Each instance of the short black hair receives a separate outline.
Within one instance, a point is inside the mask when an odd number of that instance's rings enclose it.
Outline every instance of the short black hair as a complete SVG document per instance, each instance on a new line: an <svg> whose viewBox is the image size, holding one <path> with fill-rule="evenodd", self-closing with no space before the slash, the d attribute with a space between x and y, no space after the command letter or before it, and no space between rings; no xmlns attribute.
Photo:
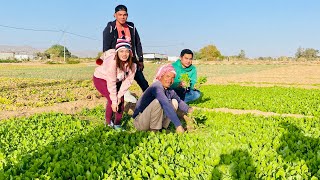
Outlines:
<svg viewBox="0 0 320 180"><path fill-rule="evenodd" d="M122 10L122 11L126 11L127 13L127 7L124 5L119 5L115 7L115 13Z"/></svg>
<svg viewBox="0 0 320 180"><path fill-rule="evenodd" d="M182 57L186 54L191 54L193 58L193 52L189 49L183 49L180 54L180 57Z"/></svg>

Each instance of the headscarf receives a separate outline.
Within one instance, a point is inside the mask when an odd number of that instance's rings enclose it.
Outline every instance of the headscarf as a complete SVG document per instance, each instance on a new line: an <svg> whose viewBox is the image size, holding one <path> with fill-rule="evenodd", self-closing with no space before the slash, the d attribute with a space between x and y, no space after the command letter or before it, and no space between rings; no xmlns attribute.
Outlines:
<svg viewBox="0 0 320 180"><path fill-rule="evenodd" d="M171 65L173 64L168 64L161 66L158 70L155 77L154 81L159 80L160 80L163 75L168 72L171 72L175 74L176 76L176 72L173 66Z"/></svg>

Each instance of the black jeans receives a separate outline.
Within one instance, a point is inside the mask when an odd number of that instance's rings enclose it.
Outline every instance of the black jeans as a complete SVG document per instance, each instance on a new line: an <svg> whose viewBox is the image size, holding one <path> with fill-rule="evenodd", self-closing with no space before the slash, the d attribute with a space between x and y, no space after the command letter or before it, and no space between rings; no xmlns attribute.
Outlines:
<svg viewBox="0 0 320 180"><path fill-rule="evenodd" d="M148 82L147 81L144 76L142 71L137 69L135 75L134 80L135 78L135 80L138 84L142 90L144 92L149 86Z"/></svg>
<svg viewBox="0 0 320 180"><path fill-rule="evenodd" d="M178 89L174 89L174 90L176 93L180 98L180 99L184 101L186 93L186 89L184 88L176 88Z"/></svg>

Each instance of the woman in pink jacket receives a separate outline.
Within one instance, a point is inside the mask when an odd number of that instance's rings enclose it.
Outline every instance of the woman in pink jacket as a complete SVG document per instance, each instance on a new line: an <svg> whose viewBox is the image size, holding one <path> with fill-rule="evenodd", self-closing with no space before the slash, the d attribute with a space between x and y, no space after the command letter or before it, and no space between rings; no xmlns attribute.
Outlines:
<svg viewBox="0 0 320 180"><path fill-rule="evenodd" d="M101 94L107 98L105 118L107 125L116 129L121 129L120 123L124 109L124 95L133 82L136 70L136 65L133 61L132 56L133 58L130 42L124 39L117 39L116 49L111 49L103 53L100 59L96 60L99 65L95 70L93 78L93 81L96 88ZM115 113L115 119L113 123L111 120L113 112Z"/></svg>

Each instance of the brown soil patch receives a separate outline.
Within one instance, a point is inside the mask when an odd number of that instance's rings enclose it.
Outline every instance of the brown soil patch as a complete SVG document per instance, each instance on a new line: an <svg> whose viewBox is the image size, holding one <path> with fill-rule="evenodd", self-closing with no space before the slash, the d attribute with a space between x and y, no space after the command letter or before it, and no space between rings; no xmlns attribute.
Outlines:
<svg viewBox="0 0 320 180"><path fill-rule="evenodd" d="M97 98L84 100L80 100L72 102L58 103L52 106L41 107L35 108L23 108L16 111L1 111L0 116L0 120L5 119L23 117L27 117L31 116L35 114L49 112L58 112L68 114L75 114L79 112L85 108L89 108L90 109L95 107L99 105L101 105L105 106L106 100L104 97L99 97ZM125 112L132 115L135 107L135 104L131 103L125 103Z"/></svg>
<svg viewBox="0 0 320 180"><path fill-rule="evenodd" d="M80 111L84 108L93 108L101 104L105 104L105 100L102 98L99 99L91 100L81 100L72 102L58 103L52 106L41 107L35 108L26 108L16 111L2 111L0 115L0 120L3 119L13 118L20 117L27 117L35 114L47 112L59 112L63 113L72 114L76 113Z"/></svg>
<svg viewBox="0 0 320 180"><path fill-rule="evenodd" d="M234 83L242 85L259 86L272 86L276 85L279 86L292 87L311 88L315 88L320 89L320 64L313 64L311 65L305 64L303 65L293 65L266 70L258 72L249 73L229 76L221 77L214 77L208 79L208 84L227 84Z"/></svg>

